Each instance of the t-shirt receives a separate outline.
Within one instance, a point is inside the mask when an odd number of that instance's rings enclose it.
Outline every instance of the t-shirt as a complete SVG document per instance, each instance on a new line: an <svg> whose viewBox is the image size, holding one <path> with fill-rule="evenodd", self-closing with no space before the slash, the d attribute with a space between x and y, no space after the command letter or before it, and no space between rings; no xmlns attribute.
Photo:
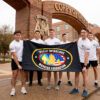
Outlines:
<svg viewBox="0 0 100 100"><path fill-rule="evenodd" d="M90 52L90 48L91 46L90 41L87 37L86 39L79 38L78 43L78 49L80 61L82 63L84 63L84 59L86 59L84 57L86 52ZM88 61L89 63L89 58Z"/></svg>
<svg viewBox="0 0 100 100"><path fill-rule="evenodd" d="M61 41L61 44L66 44L71 42L69 41L65 41L67 42Z"/></svg>
<svg viewBox="0 0 100 100"><path fill-rule="evenodd" d="M97 53L96 55L97 51L96 53L97 48L99 48L99 44L96 40L92 40L91 42L90 40L91 46L89 56L89 60L92 61L97 60Z"/></svg>
<svg viewBox="0 0 100 100"><path fill-rule="evenodd" d="M57 45L61 44L59 39L54 37L55 38L49 38L44 41L46 43L44 44L51 45Z"/></svg>
<svg viewBox="0 0 100 100"><path fill-rule="evenodd" d="M35 42L39 44L44 44L44 41L40 39L36 40L38 39L33 39L30 41Z"/></svg>
<svg viewBox="0 0 100 100"><path fill-rule="evenodd" d="M15 52L17 56L19 62L20 61L21 62L22 61L23 49L23 41L21 40L19 41L13 40L10 44L9 46L10 52ZM13 57L12 58L13 60Z"/></svg>

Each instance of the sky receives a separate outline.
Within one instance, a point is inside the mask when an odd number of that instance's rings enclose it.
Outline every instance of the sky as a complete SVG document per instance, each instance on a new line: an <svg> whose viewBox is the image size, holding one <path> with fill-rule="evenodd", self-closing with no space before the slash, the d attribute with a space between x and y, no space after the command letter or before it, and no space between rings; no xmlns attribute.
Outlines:
<svg viewBox="0 0 100 100"><path fill-rule="evenodd" d="M100 26L100 10L99 12L100 8L100 0L56 0L62 2L63 2L70 5L71 6L78 10L85 18L89 23L96 24ZM15 19L16 11L2 0L0 0L0 26L4 25L8 25L14 28L15 28ZM56 22L58 21L54 20L52 21Z"/></svg>

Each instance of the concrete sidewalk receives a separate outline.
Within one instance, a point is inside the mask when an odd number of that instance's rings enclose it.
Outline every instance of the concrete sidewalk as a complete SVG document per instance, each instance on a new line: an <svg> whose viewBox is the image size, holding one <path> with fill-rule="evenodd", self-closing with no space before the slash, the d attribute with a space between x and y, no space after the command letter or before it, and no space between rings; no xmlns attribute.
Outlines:
<svg viewBox="0 0 100 100"><path fill-rule="evenodd" d="M32 87L28 87L28 84L27 86L28 94L26 95L22 95L20 92L20 82L17 82L17 85L16 96L12 97L9 96L10 90L11 89L10 80L11 75L10 64L1 64L0 67L0 91L1 89L0 94L0 100L83 100L81 99L85 100L100 100L100 91L99 87L97 90L93 85L93 79L94 81L93 71L91 68L89 71L89 81L88 86L89 94L90 94L88 98L87 99L83 99L85 98L81 97L82 89L82 75L80 75L80 94L74 95L70 95L69 92L73 87L69 86L66 85L67 80L65 71L63 74L63 77L61 87L59 91L56 91L53 87L50 91L46 90L47 82L46 80L43 80L43 85L42 87L38 86L36 82L34 83ZM71 79L74 85L74 73L71 73ZM52 84L54 83L53 78L52 76ZM100 83L100 74L99 76L99 85ZM98 68L99 74L100 72L100 68Z"/></svg>

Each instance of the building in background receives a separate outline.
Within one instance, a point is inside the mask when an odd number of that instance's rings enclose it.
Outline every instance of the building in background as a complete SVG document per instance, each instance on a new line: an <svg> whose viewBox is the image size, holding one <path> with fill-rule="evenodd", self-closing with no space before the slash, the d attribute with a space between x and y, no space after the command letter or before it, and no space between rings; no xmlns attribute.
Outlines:
<svg viewBox="0 0 100 100"><path fill-rule="evenodd" d="M52 24L52 28L56 31L56 34L57 38L61 39L61 35L64 33L68 34L67 35L67 40L70 41L74 41L78 39L78 33L72 26L65 22L61 21L62 22L57 22Z"/></svg>
<svg viewBox="0 0 100 100"><path fill-rule="evenodd" d="M69 41L73 41L77 40L79 36L78 33L72 26L65 22L61 21L59 22L57 22L52 24L52 28L56 31L56 37L60 39L61 41L61 35L64 33L68 34L67 35L67 40ZM95 34L96 38L97 36L96 40L99 40L99 44L100 42L100 27L96 25L90 24L89 25L88 30L94 34ZM100 55L99 53L98 58L99 64L100 62Z"/></svg>

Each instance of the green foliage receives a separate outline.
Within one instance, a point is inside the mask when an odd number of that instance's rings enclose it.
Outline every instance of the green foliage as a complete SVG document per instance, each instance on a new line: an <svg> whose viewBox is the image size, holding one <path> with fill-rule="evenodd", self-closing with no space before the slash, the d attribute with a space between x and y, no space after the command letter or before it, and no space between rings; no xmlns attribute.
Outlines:
<svg viewBox="0 0 100 100"><path fill-rule="evenodd" d="M4 27L3 25L1 29L0 27L0 55L2 52L3 57L4 58L2 58L5 63L5 57L7 52L8 54L9 49L9 45L13 38L12 32L9 27L10 26L6 26L6 24Z"/></svg>
<svg viewBox="0 0 100 100"><path fill-rule="evenodd" d="M12 40L12 34L0 34L0 52L3 53L7 53L9 49L9 45Z"/></svg>

